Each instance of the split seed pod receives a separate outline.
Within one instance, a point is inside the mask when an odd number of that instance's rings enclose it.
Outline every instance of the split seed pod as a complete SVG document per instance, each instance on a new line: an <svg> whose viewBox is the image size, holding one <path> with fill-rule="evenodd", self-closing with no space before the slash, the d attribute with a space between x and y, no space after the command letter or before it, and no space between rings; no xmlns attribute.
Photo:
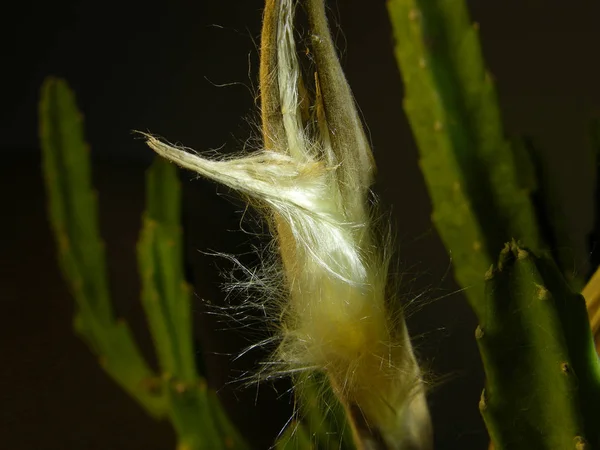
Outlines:
<svg viewBox="0 0 600 450"><path fill-rule="evenodd" d="M349 87L338 60L326 19L324 0L305 0L315 65L314 100L310 101L301 73L294 37L294 0L266 0L262 35L260 75L263 150L240 158L219 160L207 159L148 136L148 145L163 157L238 191L260 205L271 227L283 269L282 285L288 300L276 318L281 333L279 346L273 357L283 373L318 370L326 374L334 391L351 416L357 441L362 448L431 449L431 428L421 376L403 319L390 306L385 294L388 284L389 240L375 231L369 198L375 167L374 160Z"/></svg>

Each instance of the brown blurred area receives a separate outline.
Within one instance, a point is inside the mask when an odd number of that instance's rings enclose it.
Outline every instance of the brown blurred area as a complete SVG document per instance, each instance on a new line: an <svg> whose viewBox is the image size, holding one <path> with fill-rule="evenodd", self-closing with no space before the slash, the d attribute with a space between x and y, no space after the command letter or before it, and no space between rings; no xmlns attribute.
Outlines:
<svg viewBox="0 0 600 450"><path fill-rule="evenodd" d="M73 303L57 268L52 237L47 223L36 130L36 104L39 85L46 74L62 75L73 85L86 118L86 129L93 151L95 184L99 192L102 232L107 244L112 290L116 311L130 323L146 356L153 361L151 341L141 309L134 250L144 198L143 172L151 160L151 151L131 135L131 129L148 130L201 151L226 144L224 151L240 150L253 130L257 53L254 41L259 33L262 1L177 1L160 4L135 2L110 4L74 1L18 6L3 42L11 43L1 112L0 169L1 239L0 282L0 449L174 449L174 435L167 423L155 423L102 373L90 351L72 333ZM400 267L403 273L402 293L410 300L424 292L408 320L421 358L443 382L434 388L430 397L437 449L483 449L489 442L477 409L483 379L474 339L475 319L448 272L451 262L430 223L431 208L418 166L418 156L402 107L402 84L393 58L392 39L383 1L338 0L330 3L344 67L368 127L379 169L376 190L385 206L391 208L398 235ZM540 0L468 1L474 20L479 21L484 54L497 83L508 134L533 136L547 158L574 240L573 256L583 270L586 258L585 235L591 224L593 178L586 147L586 121L600 111L600 60L594 57L600 33L596 23L600 7L595 1L547 2ZM208 312L204 300L223 304L220 272L231 266L202 252L247 253L258 240L239 230L243 207L225 190L184 172L185 199L184 216L188 276L195 286L194 319L199 360L235 421L258 448L267 448L289 415L290 403L286 382L247 389L235 382L261 358L260 352L234 361L234 356L265 330L237 329Z"/></svg>

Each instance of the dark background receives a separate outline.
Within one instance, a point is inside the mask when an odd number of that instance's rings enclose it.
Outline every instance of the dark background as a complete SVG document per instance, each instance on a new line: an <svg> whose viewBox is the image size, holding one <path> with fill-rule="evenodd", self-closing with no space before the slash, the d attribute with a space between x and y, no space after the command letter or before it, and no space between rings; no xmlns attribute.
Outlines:
<svg viewBox="0 0 600 450"><path fill-rule="evenodd" d="M150 342L139 303L134 253L143 202L143 173L153 154L131 134L131 129L148 130L201 151L226 145L223 151L239 150L255 132L258 49L262 1L174 1L166 2L13 2L4 14L0 157L2 258L0 264L0 449L174 449L174 436L167 423L155 424L100 371L93 356L71 331L72 302L57 270L53 242L46 219L37 136L36 104L42 77L52 74L65 77L76 91L94 157L94 181L100 193L102 230L107 243L112 289L117 311L131 323L144 350L152 359ZM376 191L391 209L398 233L399 256L405 276L402 289L408 300L426 292L408 319L421 359L445 380L430 396L438 449L484 449L488 440L476 408L483 381L473 334L476 321L447 271L451 263L429 221L431 208L417 162L417 152L402 109L402 84L393 56L391 32L383 0L338 0L329 2L344 68L368 127L379 169ZM600 65L598 57L600 4L592 0L469 0L473 19L479 22L486 61L496 80L508 134L531 134L545 153L573 237L576 265L585 271L584 237L591 223L593 178L586 147L587 120L600 112ZM218 271L229 266L197 251L245 252L255 240L238 230L242 207L223 189L183 172L189 276L196 286L195 319L200 358L206 361L208 381L218 390L232 417L258 448L266 448L289 415L289 395L278 395L269 384L261 386L255 406L256 388L244 389L233 381L261 355L252 355L233 363L232 358L254 335L226 330L206 313L201 299L223 302ZM278 383L278 392L286 391L285 383Z"/></svg>

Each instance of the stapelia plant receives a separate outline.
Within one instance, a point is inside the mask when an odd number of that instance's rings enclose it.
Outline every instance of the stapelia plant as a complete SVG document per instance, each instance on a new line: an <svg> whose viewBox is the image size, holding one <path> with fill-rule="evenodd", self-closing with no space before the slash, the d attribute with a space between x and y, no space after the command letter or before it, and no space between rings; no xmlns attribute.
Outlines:
<svg viewBox="0 0 600 450"><path fill-rule="evenodd" d="M264 214L275 240L282 274L278 282L280 295L278 308L268 305L278 323L277 335L279 343L265 376L292 375L299 388L308 373L324 373L330 387L347 411L357 445L366 448L430 448L431 430L420 369L416 361L397 299L387 290L390 283L388 272L390 237L374 226L374 206L369 199L375 164L348 85L341 69L327 23L323 0L302 1L307 13L314 66L305 70L312 75L304 78L294 39L294 0L266 0L262 35L260 75L263 149L237 158L208 159L147 135L147 144L160 155L184 167L239 191Z"/></svg>
<svg viewBox="0 0 600 450"><path fill-rule="evenodd" d="M183 276L183 257L181 233L179 223L180 187L174 167L158 157L147 173L147 205L138 246L138 257L142 286L142 301L149 323L159 363L159 374L151 369L142 356L125 321L116 318L110 298L104 247L99 231L96 195L92 186L89 148L85 141L82 116L76 105L74 95L62 79L48 78L42 87L40 106L40 136L50 220L57 244L60 267L76 303L75 330L99 359L100 365L110 377L156 419L168 419L178 434L178 450L246 449L246 445L226 416L214 393L208 389L205 381L196 371L191 328L191 294Z"/></svg>
<svg viewBox="0 0 600 450"><path fill-rule="evenodd" d="M583 297L578 292L583 283L574 275L573 260L568 253L570 242L556 205L544 190L548 188L540 158L525 145L510 141L505 137L493 81L484 65L478 38L478 25L470 23L465 0L388 0L388 7L396 41L396 55L405 86L405 107L421 156L420 164L433 204L433 220L446 247L453 257L456 279L465 288L468 299L480 322L476 335L486 375L486 386L479 405L495 449L517 449L599 448L600 367L595 353ZM590 299L598 297L597 281L584 291ZM482 275L491 265L485 281Z"/></svg>
<svg viewBox="0 0 600 450"><path fill-rule="evenodd" d="M277 342L276 349L255 380L291 375L299 405L298 414L275 444L276 449L431 449L432 429L425 399L425 386L388 273L392 238L382 225L370 190L376 166L349 88L338 61L325 14L324 0L301 0L309 22L311 65L301 65L294 40L295 0L266 0L262 35L260 75L263 149L233 158L209 159L146 134L148 145L166 159L238 191L263 214L271 229L276 265L263 272L273 278L259 280L265 297L257 301L276 325L268 342ZM389 0L388 5L396 40L396 54L406 90L405 108L421 154L421 167L432 199L435 224L454 261L455 272L480 322L475 334L487 377L479 406L495 449L600 449L600 366L594 347L583 297L578 293L584 283L574 273L561 213L544 190L547 185L539 158L524 143L505 138L492 80L484 66L475 26L471 24L464 0ZM110 301L103 244L99 236L96 205L81 118L71 93L62 81L50 79L44 85L40 109L42 149L51 223L56 237L60 264L77 304L76 330L98 356L105 371L155 418L168 417L177 432L180 450L247 448L194 367L190 317L190 297L182 273L182 245L179 227L179 187L173 165L158 157L147 175L147 206L137 257L143 285L142 298L159 361L159 374L144 362L125 323L115 318ZM591 308L597 308L600 278L597 274L583 291ZM599 314L593 313L594 329L598 329Z"/></svg>

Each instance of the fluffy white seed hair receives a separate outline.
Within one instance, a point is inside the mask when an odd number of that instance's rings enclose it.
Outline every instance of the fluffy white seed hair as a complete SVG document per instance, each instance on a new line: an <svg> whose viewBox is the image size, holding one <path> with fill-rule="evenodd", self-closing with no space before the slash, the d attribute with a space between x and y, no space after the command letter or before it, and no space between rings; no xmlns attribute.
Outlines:
<svg viewBox="0 0 600 450"><path fill-rule="evenodd" d="M368 199L374 171L373 157L347 83L339 66L326 20L323 0L305 0L316 66L313 114L306 118L309 99L302 82L294 35L294 2L290 0L266 0L261 55L261 85L264 150L234 159L207 159L147 135L147 144L160 155L183 167L238 191L261 205L271 226L285 277L281 280L287 299L275 319L279 321L280 343L273 357L280 372L293 374L299 371L319 370L326 373L334 391L356 422L363 421L362 427L355 423L355 436L367 446L367 441L381 441L386 449L426 449L431 447L431 427L419 368L416 362L403 318L391 312L386 294L388 283L388 239L377 235L372 224Z"/></svg>

